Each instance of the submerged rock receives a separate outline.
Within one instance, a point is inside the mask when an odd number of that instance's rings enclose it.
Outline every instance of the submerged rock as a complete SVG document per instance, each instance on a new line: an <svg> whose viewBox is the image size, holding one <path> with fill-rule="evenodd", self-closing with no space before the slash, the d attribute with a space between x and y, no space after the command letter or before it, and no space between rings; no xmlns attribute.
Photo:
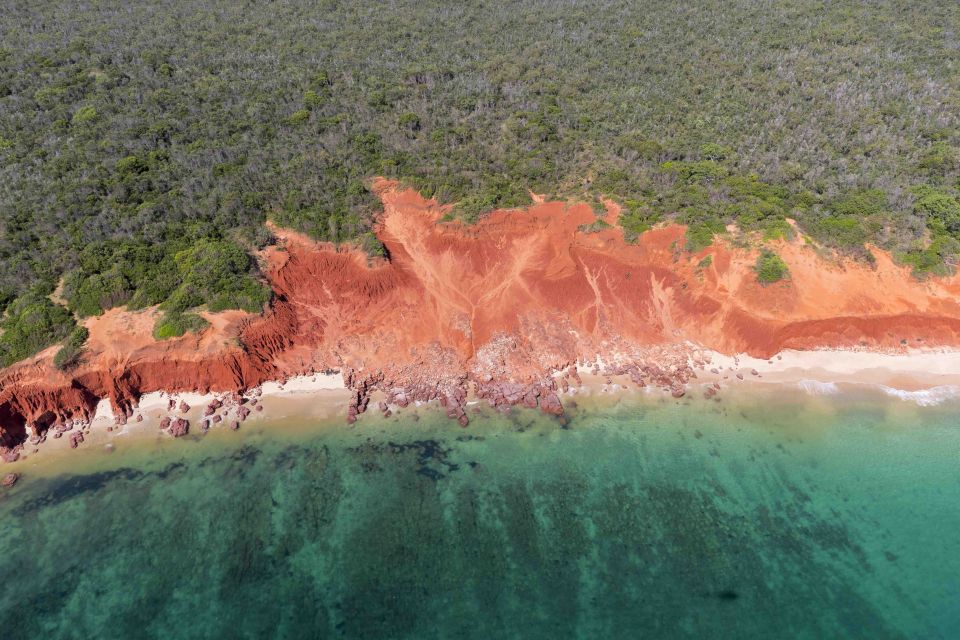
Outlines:
<svg viewBox="0 0 960 640"><path fill-rule="evenodd" d="M0 485L7 488L11 487L15 485L19 479L19 474L12 472L3 476L2 480L0 480Z"/></svg>

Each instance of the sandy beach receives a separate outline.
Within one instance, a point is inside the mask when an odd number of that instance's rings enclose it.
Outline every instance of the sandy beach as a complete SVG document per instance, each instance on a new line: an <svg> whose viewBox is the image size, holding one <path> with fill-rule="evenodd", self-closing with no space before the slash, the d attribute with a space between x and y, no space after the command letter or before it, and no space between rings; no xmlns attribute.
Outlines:
<svg viewBox="0 0 960 640"><path fill-rule="evenodd" d="M687 385L685 397L676 402L701 401L706 390L713 388L720 403L726 394L737 394L754 389L770 392L779 384L793 392L802 391L810 395L831 394L873 389L916 407L936 405L960 397L960 352L928 350L897 354L874 353L865 351L787 351L766 360L743 355L729 356L713 352L704 352L705 365L696 368L697 377ZM69 432L59 438L47 437L41 444L25 446L20 460L3 466L9 472L52 471L64 457L80 455L86 450L112 451L116 447L175 441L173 437L158 428L165 417L181 417L190 422L190 437L203 436L206 409L211 402L227 400L229 394L176 393L155 392L143 395L132 418L119 426L108 400L101 400L91 424L76 426L84 435L77 451L71 450ZM284 381L270 381L244 395L252 402L247 418L238 421L238 407L225 404L220 421L209 423L209 434L223 433L223 437L242 437L242 431L282 422L350 429L345 420L352 396L340 373L293 377ZM559 395L564 403L639 393L658 394L670 399L670 392L654 387L638 388L626 375L605 375L603 362L578 365L582 383ZM387 397L379 391L370 396L370 409L358 419L376 419L382 415L378 407ZM423 405L439 404L417 402L404 409L388 404L391 414L411 414ZM468 409L484 402L471 394L467 403ZM231 433L231 424L240 424L238 435ZM450 421L450 429L459 429L455 420ZM190 408L181 411L183 402Z"/></svg>

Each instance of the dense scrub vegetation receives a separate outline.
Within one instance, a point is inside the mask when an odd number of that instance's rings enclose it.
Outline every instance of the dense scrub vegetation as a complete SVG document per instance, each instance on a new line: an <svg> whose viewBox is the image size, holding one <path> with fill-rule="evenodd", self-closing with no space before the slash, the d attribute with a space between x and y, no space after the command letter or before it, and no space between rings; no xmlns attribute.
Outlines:
<svg viewBox="0 0 960 640"><path fill-rule="evenodd" d="M947 273L960 250L958 191L960 6L950 2L887 0L878 3L793 1L707 0L682 5L621 0L466 3L396 1L244 4L205 0L145 3L93 0L82 11L65 3L7 3L0 33L0 307L8 307L4 324L18 325L18 312L52 291L63 276L69 309L82 318L119 304L136 308L162 303L168 318L157 334L174 335L199 324L188 310L199 304L256 309L267 300L253 263L238 256L270 241L266 218L325 240L361 242L372 254L383 250L370 231L377 202L367 187L373 175L397 178L442 201L459 203L452 216L471 222L491 208L527 205L528 189L553 196L611 197L626 204L620 223L628 241L660 221L674 219L689 225L687 249L702 249L731 222L766 239L791 236L790 216L813 241L866 259L865 241L890 249L919 273ZM59 307L43 317L63 327L4 335L4 361L64 338L74 320Z"/></svg>
<svg viewBox="0 0 960 640"><path fill-rule="evenodd" d="M0 365L6 366L25 358L66 337L75 326L72 316L63 306L55 304L47 298L34 292L28 292L15 300L6 309L6 313L0 325Z"/></svg>

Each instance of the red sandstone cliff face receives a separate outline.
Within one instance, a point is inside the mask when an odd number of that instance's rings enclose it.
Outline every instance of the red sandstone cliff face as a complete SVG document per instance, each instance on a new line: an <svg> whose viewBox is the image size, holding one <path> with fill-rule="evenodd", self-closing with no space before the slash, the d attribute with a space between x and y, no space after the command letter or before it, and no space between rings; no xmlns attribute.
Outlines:
<svg viewBox="0 0 960 640"><path fill-rule="evenodd" d="M465 421L462 408L468 385L481 397L561 411L552 372L599 357L641 384L676 385L692 375L686 359L695 345L723 352L767 357L785 348L848 347L898 349L908 346L960 345L960 278L919 283L881 251L875 269L849 262L829 263L800 240L777 247L792 272L792 280L762 288L751 270L756 254L721 242L693 257L682 250L684 229L674 225L645 233L636 245L625 244L618 228L587 234L578 229L596 220L589 206L556 202L538 204L524 211L495 212L473 227L439 222L444 208L383 180L378 185L385 208L377 231L391 258L371 265L363 254L317 244L292 232L278 231L280 243L264 252L265 273L277 297L262 317L232 312L208 316L213 326L202 334L158 343L152 339L153 312L132 313L116 309L87 322L91 332L87 361L67 375L53 369L53 349L0 373L0 446L10 447L62 420L90 419L99 398L108 398L120 414L130 415L139 395L153 391L230 391L253 387L267 380L327 369L342 369L356 395L350 418L365 407L368 391L379 388L400 404L416 399L441 399L452 417ZM607 218L615 222L614 204Z"/></svg>

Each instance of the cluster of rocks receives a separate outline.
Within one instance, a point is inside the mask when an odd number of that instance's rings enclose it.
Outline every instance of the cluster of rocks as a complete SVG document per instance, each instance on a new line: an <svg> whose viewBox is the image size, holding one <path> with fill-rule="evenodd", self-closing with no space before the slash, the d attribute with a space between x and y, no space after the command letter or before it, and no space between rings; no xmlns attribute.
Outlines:
<svg viewBox="0 0 960 640"><path fill-rule="evenodd" d="M202 417L199 421L199 428L202 433L206 433L213 425L228 424L232 430L238 430L242 422L246 420L253 411L262 411L263 407L260 403L260 397L262 392L258 387L243 394L236 392L212 399L203 409ZM190 421L183 417L171 415L162 419L160 423L160 429L168 432L174 437L180 437L189 434ZM179 411L180 414L186 414L193 408L182 399L178 404L175 399L171 398L168 404L168 412Z"/></svg>
<svg viewBox="0 0 960 640"><path fill-rule="evenodd" d="M55 424L48 433L52 433L53 439L58 439L69 433L69 442L71 448L77 448L80 444L84 442L84 434L89 433L90 423L85 421L66 420L60 423ZM35 443L39 444L46 440L46 433ZM35 438L31 438L31 443L33 443Z"/></svg>
<svg viewBox="0 0 960 640"><path fill-rule="evenodd" d="M378 408L386 418L392 415L391 405L405 408L416 402L425 402L438 401L450 418L455 420L462 426L467 426L469 419L465 411L467 396L467 376L460 376L449 379L429 380L418 377L401 382L395 379L388 380L381 370L361 378L354 370L346 370L344 374L345 385L353 391L348 409L347 422L351 424L356 422L358 416L366 411L369 406L371 393L381 390L386 394L386 400L378 403Z"/></svg>
<svg viewBox="0 0 960 640"><path fill-rule="evenodd" d="M118 428L126 424L130 418L134 415L134 407L132 403L124 403L119 406L117 411L115 411L114 422L114 426ZM108 427L107 430L112 431L114 427Z"/></svg>
<svg viewBox="0 0 960 640"><path fill-rule="evenodd" d="M77 448L79 444L83 443L84 439L83 432L81 431L76 431L70 434L70 448Z"/></svg>
<svg viewBox="0 0 960 640"><path fill-rule="evenodd" d="M686 356L666 359L661 358L640 362L621 363L606 365L602 371L603 375L611 376L616 375L627 375L631 381L639 387L654 386L670 392L673 397L678 398L683 397L686 392L686 386L690 380L697 378L694 368L697 362L692 363ZM595 374L601 374L600 368L595 365L594 370Z"/></svg>
<svg viewBox="0 0 960 640"><path fill-rule="evenodd" d="M475 385L477 397L485 400L492 406L499 409L506 409L513 406L522 406L533 409L539 407L544 413L562 417L564 410L557 393L558 389L562 392L564 388L569 389L568 379L570 374L568 369L560 378L561 382L551 377L543 380L527 384L510 381L500 382L489 378Z"/></svg>
<svg viewBox="0 0 960 640"><path fill-rule="evenodd" d="M392 407L404 408L415 402L438 401L449 417L463 426L468 426L467 399L471 384L477 398L485 400L493 407L504 410L514 406L522 406L560 417L565 413L561 397L573 388L584 385L576 364L568 365L557 373L537 380L520 382L510 379L503 367L490 363L485 372L473 378L466 376L430 379L420 370L405 369L388 376L381 370L364 376L353 370L344 370L344 381L352 393L346 421L352 425L368 408L373 391L382 391L387 398L377 403L377 408L386 418L392 415ZM598 364L597 360L577 364L592 369L594 374L607 376L608 383L612 383L612 376L627 376L637 387L658 386L677 398L685 396L687 383L696 378L695 366L703 368L710 359L695 355L691 358L689 350L677 350L653 353L648 359L610 364ZM712 385L708 391L708 397L714 397L720 385Z"/></svg>
<svg viewBox="0 0 960 640"><path fill-rule="evenodd" d="M447 416L451 419L456 420L461 427L466 427L469 423L469 418L467 417L465 409L467 397L466 389L462 386L455 386L449 390L449 393L442 394L439 399L439 403L446 411Z"/></svg>
<svg viewBox="0 0 960 640"><path fill-rule="evenodd" d="M181 437L188 434L190 424L188 420L179 417L173 418L166 416L161 421L159 427L162 431L167 431L174 437Z"/></svg>

